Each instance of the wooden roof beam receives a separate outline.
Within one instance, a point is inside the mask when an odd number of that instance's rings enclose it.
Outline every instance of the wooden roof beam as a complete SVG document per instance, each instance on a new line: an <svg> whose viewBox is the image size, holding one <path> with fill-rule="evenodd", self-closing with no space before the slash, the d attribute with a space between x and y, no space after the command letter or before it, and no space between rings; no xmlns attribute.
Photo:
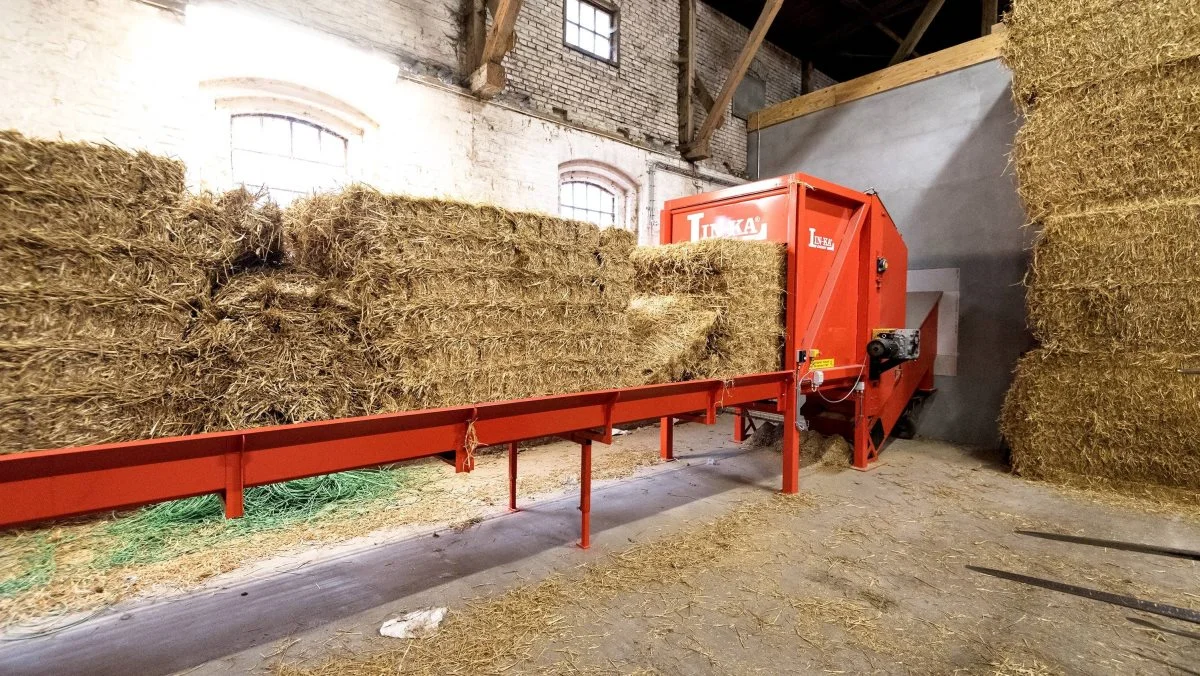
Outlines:
<svg viewBox="0 0 1200 676"><path fill-rule="evenodd" d="M503 58L515 45L514 27L522 5L522 0L493 0L487 3L492 15L492 24L485 37L480 39L482 16L481 0L473 0L473 13L470 23L470 29L476 34L471 37L472 44L468 46L472 59L478 58L469 81L471 91L482 98L490 99L502 90L506 82L506 76L501 62Z"/></svg>
<svg viewBox="0 0 1200 676"><path fill-rule="evenodd" d="M720 92L707 112L705 119L694 139L680 148L685 159L694 162L711 157L710 143L714 132L724 121L725 112L733 98L736 89L745 75L765 38L766 34L783 4L783 0L766 0L762 11L746 42L738 56Z"/></svg>
<svg viewBox="0 0 1200 676"><path fill-rule="evenodd" d="M893 56L888 65L893 66L911 56L916 46L944 4L945 0L929 0L906 37Z"/></svg>

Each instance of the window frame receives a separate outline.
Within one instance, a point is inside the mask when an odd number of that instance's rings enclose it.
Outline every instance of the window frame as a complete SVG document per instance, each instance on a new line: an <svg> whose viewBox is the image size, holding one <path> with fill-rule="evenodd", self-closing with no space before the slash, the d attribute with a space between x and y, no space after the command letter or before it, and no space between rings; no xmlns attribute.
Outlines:
<svg viewBox="0 0 1200 676"><path fill-rule="evenodd" d="M575 210L611 216L611 223L605 225L594 224L601 228L613 228L626 229L623 224L625 207L624 202L624 197L615 187L586 176L572 176L561 179L559 183L559 217L588 222L592 221L574 216L568 217L563 215L562 211L564 207ZM566 205L562 202L561 195L564 186L576 184L593 187L601 191L612 199L612 212L607 212L591 209L586 206Z"/></svg>
<svg viewBox="0 0 1200 676"><path fill-rule="evenodd" d="M570 23L567 17L567 5L572 0L563 0L562 6L562 43L569 50L586 56L596 61L619 68L620 44L620 9L614 4L606 0L575 0L582 5L587 5L611 15L612 32L609 38L611 53L609 59L567 42L567 30Z"/></svg>
<svg viewBox="0 0 1200 676"><path fill-rule="evenodd" d="M237 180L238 171L235 167L235 157L238 152L250 153L286 159L290 161L303 162L335 168L339 166L326 162L302 158L295 155L295 136L294 125L298 124L315 129L320 136L327 134L339 140L342 144L342 154L343 162L340 168L347 178L347 182L351 181L350 166L350 153L351 139L338 131L318 122L294 115L277 112L236 112L229 115L229 124L230 176L235 185L241 185L249 189L253 185ZM240 147L236 147L234 130L237 118L272 118L286 120L289 124L288 130L289 138L289 154L285 156L272 152ZM273 186L265 184L257 188L291 193L301 197L306 193L284 186Z"/></svg>

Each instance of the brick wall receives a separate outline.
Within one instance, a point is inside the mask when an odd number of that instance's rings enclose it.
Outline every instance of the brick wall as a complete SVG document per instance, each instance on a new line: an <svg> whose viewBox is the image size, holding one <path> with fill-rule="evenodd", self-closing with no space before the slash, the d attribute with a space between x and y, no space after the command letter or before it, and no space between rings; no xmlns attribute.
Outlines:
<svg viewBox="0 0 1200 676"><path fill-rule="evenodd" d="M566 47L563 42L564 0L526 0L516 25L518 43L503 63L509 74L509 87L503 95L504 100L632 139L670 153L678 141L676 95L679 10L676 0L621 0L615 3L619 10L620 37L618 63L609 64ZM750 31L744 27L700 1L697 19L697 68L711 94L717 95ZM767 105L782 101L800 94L801 67L798 60L769 43L762 46L750 71L766 81ZM746 174L746 129L743 120L727 121L714 137L713 158L704 165L739 175ZM819 85L831 83L828 78L817 73L813 83Z"/></svg>

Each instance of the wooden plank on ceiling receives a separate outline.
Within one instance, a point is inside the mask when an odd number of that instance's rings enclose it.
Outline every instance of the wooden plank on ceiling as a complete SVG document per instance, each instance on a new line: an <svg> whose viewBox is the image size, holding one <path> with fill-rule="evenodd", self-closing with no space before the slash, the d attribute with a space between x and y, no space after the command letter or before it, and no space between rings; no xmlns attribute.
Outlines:
<svg viewBox="0 0 1200 676"><path fill-rule="evenodd" d="M940 10L944 4L945 0L929 0L906 37L893 56L888 65L892 66L906 59L910 56Z"/></svg>
<svg viewBox="0 0 1200 676"><path fill-rule="evenodd" d="M778 124L826 108L863 98L987 61L998 57L1007 32L999 26L989 35L857 78L779 103L752 114L748 122L748 129L756 130Z"/></svg>

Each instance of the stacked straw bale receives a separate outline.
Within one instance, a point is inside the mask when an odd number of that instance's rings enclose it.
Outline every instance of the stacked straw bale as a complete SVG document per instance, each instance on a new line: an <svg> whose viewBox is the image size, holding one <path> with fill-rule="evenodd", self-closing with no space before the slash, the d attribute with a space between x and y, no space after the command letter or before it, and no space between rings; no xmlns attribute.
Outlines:
<svg viewBox="0 0 1200 676"><path fill-rule="evenodd" d="M370 385L379 375L358 329L359 308L346 297L337 284L314 275L277 268L264 268L235 275L219 290L198 319L185 344L194 356L187 364L185 379L198 384L209 400L200 408L200 426L206 431L323 420L369 414Z"/></svg>
<svg viewBox="0 0 1200 676"><path fill-rule="evenodd" d="M5 272L0 284L0 453L186 432L193 428L173 408L167 394L175 363L174 347L190 319L194 304L206 291L207 276L176 238L172 214L184 197L184 170L181 163L143 153L128 153L108 146L33 140L12 132L0 132L0 268Z"/></svg>
<svg viewBox="0 0 1200 676"><path fill-rule="evenodd" d="M1117 486L1141 483L1200 488L1200 442L1195 429L1200 419L1200 384L1176 371L1183 366L1200 366L1200 294L1195 293L1200 236L1200 6L1191 0L1120 2L1113 0L1017 0L1008 18L1009 36L1004 55L1013 72L1015 98L1027 117L1013 149L1021 194L1039 231L1027 280L1030 325L1043 347L1022 359L1002 414L1002 428L1013 450L1013 467L1029 476Z"/></svg>
<svg viewBox="0 0 1200 676"><path fill-rule="evenodd" d="M512 212L494 207L383 194L360 185L338 193L321 195L297 202L284 214L298 266L341 282L348 297L361 308L361 333L371 345L381 370L369 399L381 410L399 410L517 398L631 385L627 309L633 288L629 255L635 243L631 233L538 214Z"/></svg>
<svg viewBox="0 0 1200 676"><path fill-rule="evenodd" d="M722 239L640 248L633 252L637 297L633 307L633 330L642 359L641 373L650 382L727 377L780 370L784 319L785 252L782 244Z"/></svg>
<svg viewBox="0 0 1200 676"><path fill-rule="evenodd" d="M0 282L0 453L198 432L198 410L207 396L201 384L183 377L183 366L191 360L182 340L222 273L247 263L243 248L258 246L248 235L262 230L255 198L241 191L219 199L208 196L192 198L184 193L184 166L177 161L102 145L29 139L15 132L0 132L0 268L7 274ZM211 202L211 209L202 213L195 211L197 200ZM282 232L276 213L274 231Z"/></svg>

